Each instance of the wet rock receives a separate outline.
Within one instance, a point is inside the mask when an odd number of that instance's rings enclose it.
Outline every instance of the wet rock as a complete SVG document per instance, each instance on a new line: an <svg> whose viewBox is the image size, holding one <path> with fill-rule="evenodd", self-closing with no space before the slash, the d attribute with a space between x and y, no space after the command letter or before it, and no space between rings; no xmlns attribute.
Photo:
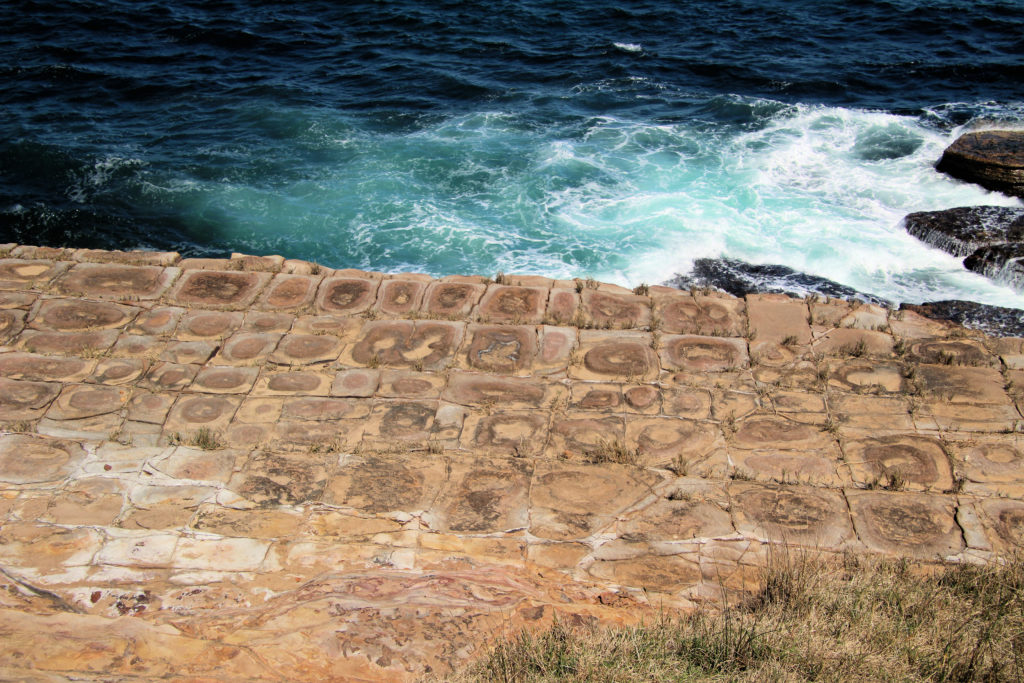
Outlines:
<svg viewBox="0 0 1024 683"><path fill-rule="evenodd" d="M911 304L901 304L901 310L909 310L929 318L948 321L995 336L1006 337L1024 336L1024 310L986 305L968 301L954 300L945 301L929 302L917 305Z"/></svg>
<svg viewBox="0 0 1024 683"><path fill-rule="evenodd" d="M1020 240L1024 237L1024 209L998 206L974 206L953 208L939 211L918 212L907 215L904 220L906 230L910 234L955 256L968 256L982 247Z"/></svg>
<svg viewBox="0 0 1024 683"><path fill-rule="evenodd" d="M905 229L912 235L957 257L965 257L964 266L973 271L1018 288L1024 283L1024 267L1022 261L1024 254L1024 209L996 206L956 207L941 211L911 213L904 220Z"/></svg>
<svg viewBox="0 0 1024 683"><path fill-rule="evenodd" d="M800 297L812 294L835 298L854 298L881 305L890 305L888 301L877 296L860 292L855 289L821 277L800 272L786 266L774 264L762 265L749 264L739 260L723 258L719 259L702 258L695 260L691 272L677 275L664 284L682 289L710 287L721 290L738 297L743 297L749 294L766 293L784 294Z"/></svg>
<svg viewBox="0 0 1024 683"><path fill-rule="evenodd" d="M1024 286L1024 243L1007 243L980 248L964 260L964 266L973 271L986 276L998 282L1007 284L1019 290Z"/></svg>
<svg viewBox="0 0 1024 683"><path fill-rule="evenodd" d="M1013 196L1024 197L1024 131L987 130L968 133L961 136L945 150L936 168L940 171L959 179L978 184L988 189L1002 192Z"/></svg>

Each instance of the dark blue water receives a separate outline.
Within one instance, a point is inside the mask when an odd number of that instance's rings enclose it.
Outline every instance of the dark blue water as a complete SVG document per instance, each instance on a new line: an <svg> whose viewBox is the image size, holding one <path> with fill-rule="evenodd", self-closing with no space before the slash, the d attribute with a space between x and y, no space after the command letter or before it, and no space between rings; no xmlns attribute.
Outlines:
<svg viewBox="0 0 1024 683"><path fill-rule="evenodd" d="M930 166L958 131L981 124L1020 125L1024 118L1024 2L1014 1L795 1L597 2L289 2L7 2L0 6L0 241L98 247L176 249L187 254L278 253L335 266L432 273L526 271L562 276L589 275L633 284L664 280L699 257L724 256L803 269L899 301L960 297L1010 305L1024 304L1018 294L962 271L958 262L906 237L897 223L904 213L964 204L1016 202L939 176Z"/></svg>

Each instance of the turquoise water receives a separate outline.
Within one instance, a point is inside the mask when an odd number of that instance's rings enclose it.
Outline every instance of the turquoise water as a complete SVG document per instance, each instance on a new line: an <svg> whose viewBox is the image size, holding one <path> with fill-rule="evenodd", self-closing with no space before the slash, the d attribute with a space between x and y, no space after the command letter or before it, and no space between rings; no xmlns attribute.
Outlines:
<svg viewBox="0 0 1024 683"><path fill-rule="evenodd" d="M1021 205L1020 201L947 178L932 169L943 149L963 131L986 126L1023 127L1024 9L1018 0L869 0L829 5L804 0L590 3L549 1L334 3L312 0L282 5L254 0L43 3L17 0L0 7L0 71L6 79L0 103L0 241L111 248L176 249L187 255L275 253L338 267L444 274L514 272L597 278L631 286L665 281L703 256L789 266L899 303L958 298L1024 309L1024 295L965 270L958 260L905 234L900 221L906 213L977 204Z"/></svg>
<svg viewBox="0 0 1024 683"><path fill-rule="evenodd" d="M270 173L261 165L238 177L207 172L208 178L151 178L137 187L148 201L166 205L213 244L241 244L256 252L302 253L330 265L434 274L516 272L563 277L589 276L626 285L661 282L688 269L694 258L727 256L755 263L779 263L896 301L966 298L996 305L1024 307L1024 296L963 269L960 261L905 234L900 219L909 212L979 204L1020 205L1020 201L942 176L931 167L960 129L940 132L914 117L825 106L793 105L732 97L730 105L764 113L763 124L752 128L690 123L657 124L614 117L595 117L559 128L538 129L521 116L494 111L456 115L413 132L383 133L362 129L331 114L281 111L254 112L287 152L340 163L317 163L314 173ZM244 147L226 145L202 151L206 168L249 153ZM128 158L102 164L85 181L101 190L111 166L144 164Z"/></svg>

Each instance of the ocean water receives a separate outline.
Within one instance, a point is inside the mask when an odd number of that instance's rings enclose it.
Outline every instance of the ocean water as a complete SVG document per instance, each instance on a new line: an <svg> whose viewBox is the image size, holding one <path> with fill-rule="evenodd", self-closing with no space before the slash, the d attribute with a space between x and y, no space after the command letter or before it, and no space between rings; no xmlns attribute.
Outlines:
<svg viewBox="0 0 1024 683"><path fill-rule="evenodd" d="M944 147L965 129L1024 126L1024 5L1018 0L860 0L842 3L790 0L426 2L86 1L54 3L12 0L0 5L0 241L89 247L175 249L189 255L276 253L333 266L434 274L524 272L560 277L588 276L628 285L663 282L704 256L784 265L901 303L953 298L1024 308L1024 294L966 271L958 260L905 234L900 219L909 212L978 204L1021 205L1020 201L945 177L932 168Z"/></svg>

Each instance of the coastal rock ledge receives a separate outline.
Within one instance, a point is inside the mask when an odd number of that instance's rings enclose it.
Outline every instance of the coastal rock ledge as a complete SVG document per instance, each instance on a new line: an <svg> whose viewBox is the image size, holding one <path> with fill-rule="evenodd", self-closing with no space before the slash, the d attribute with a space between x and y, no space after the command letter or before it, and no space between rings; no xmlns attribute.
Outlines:
<svg viewBox="0 0 1024 683"><path fill-rule="evenodd" d="M0 681L413 681L427 674L443 679L494 640L553 623L634 624L756 589L778 552L889 557L925 562L987 563L1024 552L1024 339L990 336L904 310L832 298L688 291L651 285L629 290L589 280L557 280L525 275L431 277L332 269L281 257L182 258L177 254L0 246Z"/></svg>
<svg viewBox="0 0 1024 683"><path fill-rule="evenodd" d="M959 179L978 184L987 189L998 191L1017 197L1024 197L1024 131L987 130L963 134L945 150L936 168L940 171Z"/></svg>
<svg viewBox="0 0 1024 683"><path fill-rule="evenodd" d="M964 257L964 266L973 271L1018 288L1024 285L1024 208L993 206L974 206L927 212L918 212L907 215L904 221L906 232L957 257Z"/></svg>

